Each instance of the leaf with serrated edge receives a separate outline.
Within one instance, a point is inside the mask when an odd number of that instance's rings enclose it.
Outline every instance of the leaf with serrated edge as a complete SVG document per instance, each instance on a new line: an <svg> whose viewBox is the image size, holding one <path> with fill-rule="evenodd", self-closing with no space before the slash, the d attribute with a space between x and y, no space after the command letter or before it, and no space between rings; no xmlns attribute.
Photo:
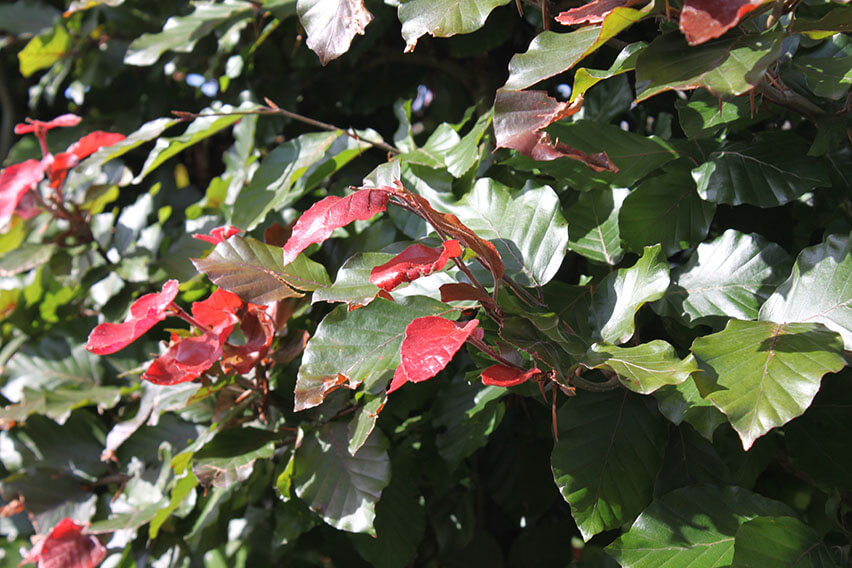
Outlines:
<svg viewBox="0 0 852 568"><path fill-rule="evenodd" d="M701 393L724 413L741 438L744 449L748 450L758 437L802 414L811 403L819 388L821 378L826 373L839 371L845 364L842 353L843 347L840 336L820 324L753 322L731 320L722 332L700 337L693 342L692 349L704 372L695 377Z"/></svg>
<svg viewBox="0 0 852 568"><path fill-rule="evenodd" d="M657 568L663 566L699 568L721 568L730 567L734 552L734 537L741 523L761 515L784 515L793 513L785 504L765 498L741 487L722 487L702 484L678 489L656 499L636 520L628 531L606 548L607 552L625 568Z"/></svg>
<svg viewBox="0 0 852 568"><path fill-rule="evenodd" d="M791 322L819 322L842 336L846 350L852 350L852 240L849 236L831 235L821 244L803 249L797 258L790 277L774 292L760 309L759 320L782 323Z"/></svg>
<svg viewBox="0 0 852 568"><path fill-rule="evenodd" d="M559 436L552 453L552 467L555 481L564 498L571 506L571 513L584 540L588 541L593 536L605 530L617 528L634 519L651 502L655 477L662 463L666 441L666 422L651 402L628 391L619 389L605 393L584 392L582 396L569 399L561 408L557 417Z"/></svg>
<svg viewBox="0 0 852 568"><path fill-rule="evenodd" d="M660 244L652 247L645 247L643 256L630 268L624 268L608 275L599 285L592 299L591 320L598 336L609 344L620 344L626 342L633 335L635 328L634 315L645 303L662 298L669 284L668 264L662 254Z"/></svg>
<svg viewBox="0 0 852 568"><path fill-rule="evenodd" d="M582 364L588 368L608 369L616 373L621 381L628 389L641 394L649 394L666 385L675 385L684 382L690 375L698 370L697 363L691 354L682 360L676 355L673 347L665 341L654 340L648 343L626 348L603 344L593 344Z"/></svg>
<svg viewBox="0 0 852 568"><path fill-rule="evenodd" d="M347 427L345 423L329 423L306 435L301 446L295 451L293 481L297 495L330 525L345 531L375 535L373 524L375 516L375 505L390 480L390 462L387 452L387 441L380 431L374 431L355 456L349 454Z"/></svg>

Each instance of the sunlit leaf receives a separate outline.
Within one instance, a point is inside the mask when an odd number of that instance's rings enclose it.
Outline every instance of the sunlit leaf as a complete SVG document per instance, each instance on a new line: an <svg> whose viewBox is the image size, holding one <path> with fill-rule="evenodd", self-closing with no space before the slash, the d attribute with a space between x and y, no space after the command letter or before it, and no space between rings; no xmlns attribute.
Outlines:
<svg viewBox="0 0 852 568"><path fill-rule="evenodd" d="M307 34L306 44L318 55L320 60L323 65L345 53L356 35L364 35L366 26L372 21L373 17L366 7L363 0L298 0L297 8L299 19Z"/></svg>

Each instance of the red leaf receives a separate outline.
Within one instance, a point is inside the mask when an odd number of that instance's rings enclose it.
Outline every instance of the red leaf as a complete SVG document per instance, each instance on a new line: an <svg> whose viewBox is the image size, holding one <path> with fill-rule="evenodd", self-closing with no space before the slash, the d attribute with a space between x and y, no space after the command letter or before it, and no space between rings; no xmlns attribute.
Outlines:
<svg viewBox="0 0 852 568"><path fill-rule="evenodd" d="M442 285L439 289L441 296L441 302L447 303L453 301L467 301L472 300L489 304L493 303L492 298L481 290L467 283L450 283Z"/></svg>
<svg viewBox="0 0 852 568"><path fill-rule="evenodd" d="M208 235L202 234L193 234L193 238L207 242L214 245L220 244L232 236L236 235L243 232L241 229L231 225L226 225L212 229Z"/></svg>
<svg viewBox="0 0 852 568"><path fill-rule="evenodd" d="M292 262L298 254L312 244L324 242L334 230L357 220L368 220L376 214L385 211L388 199L394 190L388 188L360 189L347 197L329 196L316 203L303 214L293 227L292 234L283 249L283 264L286 265Z"/></svg>
<svg viewBox="0 0 852 568"><path fill-rule="evenodd" d="M243 303L239 296L225 289L219 288L203 301L194 302L192 306L192 316L200 323L209 328L217 335L227 337L240 320L237 313L243 307Z"/></svg>
<svg viewBox="0 0 852 568"><path fill-rule="evenodd" d="M32 158L21 163L12 165L0 171L0 229L4 229L22 198L34 186L43 179L46 167L44 163Z"/></svg>
<svg viewBox="0 0 852 568"><path fill-rule="evenodd" d="M15 126L14 131L18 135L40 131L46 131L58 127L69 127L76 126L81 121L81 117L73 114L63 114L47 122L44 122L27 118L25 123L20 123Z"/></svg>
<svg viewBox="0 0 852 568"><path fill-rule="evenodd" d="M579 96L574 103L560 103L550 97L543 91L514 91L499 89L495 97L493 122L497 146L514 149L527 156L540 161L548 161L563 157L581 161L594 171L606 171L617 172L618 168L612 163L606 153L599 153L590 155L561 143L553 144L548 133L540 131L553 123L579 111L584 100Z"/></svg>
<svg viewBox="0 0 852 568"><path fill-rule="evenodd" d="M492 385L504 387L509 387L518 385L523 383L541 372L537 367L526 371L498 364L495 364L482 371L481 377L483 385Z"/></svg>
<svg viewBox="0 0 852 568"><path fill-rule="evenodd" d="M407 382L421 382L429 379L445 368L452 358L478 326L478 320L472 320L462 325L438 316L427 316L413 320L407 327L401 347L401 362L396 371L388 392L392 392Z"/></svg>
<svg viewBox="0 0 852 568"><path fill-rule="evenodd" d="M561 13L556 17L556 21L564 25L576 25L586 23L601 23L609 13L616 8L621 7L628 7L642 2L644 0L594 0L582 6L571 9Z"/></svg>
<svg viewBox="0 0 852 568"><path fill-rule="evenodd" d="M458 240L448 240L443 243L441 248L433 248L419 244L411 245L388 262L372 269L369 281L388 292L394 289L404 282L411 282L422 276L427 276L438 270L442 269L450 259L459 257L462 253L461 247Z"/></svg>
<svg viewBox="0 0 852 568"><path fill-rule="evenodd" d="M47 169L47 173L50 183L50 188L57 188L61 186L65 179L68 171L79 163L79 158L71 152L61 152L54 156Z"/></svg>
<svg viewBox="0 0 852 568"><path fill-rule="evenodd" d="M235 372L241 374L247 373L260 361L265 358L274 337L275 327L273 320L267 313L266 306L249 304L246 313L241 320L240 329L246 338L246 343L240 346L224 345L225 356L222 361L223 369L227 372Z"/></svg>
<svg viewBox="0 0 852 568"><path fill-rule="evenodd" d="M124 134L102 131L95 131L85 136L70 146L66 151L75 155L80 160L82 160L103 147L110 146L115 144L125 139Z"/></svg>
<svg viewBox="0 0 852 568"><path fill-rule="evenodd" d="M769 0L686 0L680 15L679 27L690 45L697 45L722 35L737 24L743 16Z"/></svg>
<svg viewBox="0 0 852 568"><path fill-rule="evenodd" d="M25 557L21 564L37 563L39 568L93 568L102 562L106 556L106 549L97 538L83 533L84 526L69 518L65 518L58 523L49 534L41 538Z"/></svg>
<svg viewBox="0 0 852 568"><path fill-rule="evenodd" d="M178 280L169 280L164 285L161 292L148 294L141 297L131 306L129 315L123 323L117 324L108 322L100 324L90 333L86 346L87 351L100 355L105 355L119 351L140 337L160 321L166 318L168 306L174 301L178 291Z"/></svg>
<svg viewBox="0 0 852 568"><path fill-rule="evenodd" d="M171 385L194 380L218 361L222 354L225 335L218 335L214 332L207 332L200 336L185 338L177 340L160 357L153 361L141 378L158 385Z"/></svg>

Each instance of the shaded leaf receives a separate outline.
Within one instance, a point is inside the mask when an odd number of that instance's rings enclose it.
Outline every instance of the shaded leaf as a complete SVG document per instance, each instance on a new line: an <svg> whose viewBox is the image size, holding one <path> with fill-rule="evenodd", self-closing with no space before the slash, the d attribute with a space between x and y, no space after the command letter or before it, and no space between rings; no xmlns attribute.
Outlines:
<svg viewBox="0 0 852 568"><path fill-rule="evenodd" d="M588 541L592 536L606 530L616 528L634 519L651 501L655 476L662 463L666 437L666 424L652 403L625 390L604 393L587 393L570 399L562 406L557 417L559 436L552 453L552 465L555 481L565 499L571 506L571 513L584 540Z"/></svg>
<svg viewBox="0 0 852 568"><path fill-rule="evenodd" d="M691 354L681 361L671 345L661 340L654 340L634 347L620 347L603 344L593 344L583 364L586 368L607 369L617 374L623 385L635 392L642 394L649 394L666 385L677 385L688 379L690 375L698 370L698 365Z"/></svg>
<svg viewBox="0 0 852 568"><path fill-rule="evenodd" d="M491 11L498 6L506 4L511 0L468 0L464 2L453 0L407 0L398 4L398 16L402 26L402 35L406 43L405 52L413 51L420 37L427 34L437 37L448 37L458 34L470 33L482 27Z"/></svg>
<svg viewBox="0 0 852 568"><path fill-rule="evenodd" d="M370 392L384 390L394 371L400 364L399 352L406 328L413 319L429 315L440 315L455 320L459 314L446 305L431 299L420 297L412 297L394 303L380 298L369 305L349 313L346 306L339 306L325 317L307 344L302 358L295 389L295 410L299 411L321 404L327 394L331 391L345 385L353 388L366 380L365 389Z"/></svg>
<svg viewBox="0 0 852 568"><path fill-rule="evenodd" d="M252 472L254 462L259 459L270 459L273 455L277 435L272 432L245 427L224 429L218 432L215 437L192 457L192 472L202 485L224 488L247 479Z"/></svg>
<svg viewBox="0 0 852 568"><path fill-rule="evenodd" d="M299 0L297 4L298 17L307 34L306 45L317 54L323 65L345 53L356 35L363 35L366 27L374 17L366 8L363 0Z"/></svg>
<svg viewBox="0 0 852 568"><path fill-rule="evenodd" d="M450 472L454 471L462 461L487 443L490 436L501 423L506 406L498 400L505 394L505 390L495 386L491 387L468 383L463 377L456 377L440 390L435 400L431 419L436 428L437 434L435 442L440 456L447 462L446 466Z"/></svg>
<svg viewBox="0 0 852 568"><path fill-rule="evenodd" d="M673 423L679 425L684 422L688 423L707 440L712 441L716 428L726 422L726 417L708 400L702 398L693 379L688 379L681 384L672 386L665 386L654 393L661 413Z"/></svg>
<svg viewBox="0 0 852 568"><path fill-rule="evenodd" d="M793 59L792 63L793 67L803 73L812 92L819 96L838 100L844 96L852 83L852 43L846 34L837 34L816 49ZM847 17L852 14L852 10L846 8Z"/></svg>
<svg viewBox="0 0 852 568"><path fill-rule="evenodd" d="M648 568L666 565L700 568L721 568L730 566L734 553L734 538L740 525L755 517L763 515L784 515L792 513L786 505L766 498L739 487L722 487L707 485L696 485L675 490L655 500L636 520L628 531L606 548L607 552L626 568Z"/></svg>
<svg viewBox="0 0 852 568"><path fill-rule="evenodd" d="M846 350L852 350L852 240L847 236L829 235L823 243L803 249L799 254L789 278L775 290L760 310L759 319L778 323L797 322L817 322L842 335Z"/></svg>
<svg viewBox="0 0 852 568"><path fill-rule="evenodd" d="M5 277L13 276L30 270L39 266L49 261L58 248L55 244L49 243L45 244L39 243L24 243L16 248L0 256L0 276Z"/></svg>
<svg viewBox="0 0 852 568"><path fill-rule="evenodd" d="M652 247L645 247L642 257L630 268L623 268L606 276L598 287L592 299L591 312L591 319L596 335L608 343L619 344L626 342L633 335L635 328L634 318L636 313L645 303L659 299L663 296L669 284L669 274L668 265L662 253L660 244Z"/></svg>
<svg viewBox="0 0 852 568"><path fill-rule="evenodd" d="M787 34L780 32L766 32L762 34L751 34L713 40L699 47L690 48L680 34L671 33L658 37L640 55L636 63L637 100L643 100L667 90L682 90L703 87L718 95L738 95L746 93L759 83L767 69L781 54L783 40ZM682 57L688 51L690 57Z"/></svg>
<svg viewBox="0 0 852 568"><path fill-rule="evenodd" d="M619 224L621 237L627 249L638 252L645 246L661 243L664 256L670 256L699 242L707 236L716 208L715 204L703 201L696 190L696 186L687 170L676 169L644 181L627 196L619 212Z"/></svg>
<svg viewBox="0 0 852 568"><path fill-rule="evenodd" d="M725 203L733 205L748 204L764 207L772 207L785 204L818 187L829 186L830 182L825 165L818 159L807 156L807 145L804 140L782 133L771 133L752 143L734 143L710 154L710 159L692 172L702 198L717 203Z"/></svg>
<svg viewBox="0 0 852 568"><path fill-rule="evenodd" d="M214 283L240 296L244 301L261 304L265 304L287 298L301 295L294 289L310 291L327 286L331 283L324 267L303 255L298 255L287 265L281 261L281 248L268 245L254 239L234 236L216 246L212 253L202 259L191 259L197 270L208 275Z"/></svg>
<svg viewBox="0 0 852 568"><path fill-rule="evenodd" d="M611 65L608 70L603 70L582 68L578 68L574 76L574 81L570 99L572 103L580 96L584 96L587 91L599 82L624 73L634 69L638 56L647 45L645 42L636 42L628 45L621 51Z"/></svg>
<svg viewBox="0 0 852 568"><path fill-rule="evenodd" d="M749 97L745 96L726 98L717 97L704 89L696 89L691 95L688 101L679 100L675 104L678 114L680 125L689 139L709 137L722 128L733 129L743 127L768 117L768 113L763 107L751 109Z"/></svg>
<svg viewBox="0 0 852 568"><path fill-rule="evenodd" d="M697 45L720 36L733 27L747 14L768 0L685 0L679 19L679 27L690 45Z"/></svg>
<svg viewBox="0 0 852 568"><path fill-rule="evenodd" d="M730 475L728 468L711 442L700 435L691 427L685 423L672 431L666 448L663 466L656 480L655 489L655 496L659 497L679 488L704 483L719 485L725 485L731 482Z"/></svg>
<svg viewBox="0 0 852 568"><path fill-rule="evenodd" d="M468 338L476 329L479 322L474 319L462 325L438 316L424 316L411 321L405 331L405 336L400 347L400 364L396 371L387 393L393 392L407 382L421 382L429 379L445 368Z"/></svg>
<svg viewBox="0 0 852 568"><path fill-rule="evenodd" d="M308 434L295 454L293 478L296 494L330 525L349 532L376 534L373 524L375 516L375 506L390 478L390 461L386 450L387 442L381 432L375 431L354 457L348 451L348 437L346 424L340 423L328 423Z"/></svg>
<svg viewBox="0 0 852 568"><path fill-rule="evenodd" d="M67 420L73 410L86 406L97 406L99 411L114 407L120 400L121 390L117 387L88 387L83 389L61 388L53 390L36 390L25 387L22 400L18 403L0 408L0 429L6 429L17 423L22 423L32 414L44 415L61 425Z"/></svg>
<svg viewBox="0 0 852 568"><path fill-rule="evenodd" d="M0 6L0 30L4 31L13 36L28 35L35 35L52 28L61 15L61 12L51 5L25 2L10 2Z"/></svg>
<svg viewBox="0 0 852 568"><path fill-rule="evenodd" d="M686 263L673 269L671 276L672 283L663 299L665 305L664 312L671 313L691 326L713 317L749 320L756 319L760 305L768 298L771 291L782 282L789 269L791 262L789 255L780 247L757 234L743 234L729 228L715 240L698 246Z"/></svg>
<svg viewBox="0 0 852 568"><path fill-rule="evenodd" d="M727 415L729 421L740 436L744 449L748 450L758 437L802 414L811 403L819 388L821 378L826 373L839 371L845 365L840 337L820 324L776 324L769 322L748 322L732 319L722 332L700 337L693 342L692 349L705 372L695 378L699 388L706 398Z"/></svg>
<svg viewBox="0 0 852 568"><path fill-rule="evenodd" d="M840 6L834 8L820 18L814 19L803 17L796 17L791 23L791 31L797 33L803 33L815 39L820 39L834 35L839 32L847 33L852 32L852 7L848 6Z"/></svg>
<svg viewBox="0 0 852 568"><path fill-rule="evenodd" d="M732 566L739 568L757 568L771 566L787 566L828 568L836 566L828 547L822 540L816 531L801 521L791 516L760 516L747 521L740 526L735 536L733 561Z"/></svg>

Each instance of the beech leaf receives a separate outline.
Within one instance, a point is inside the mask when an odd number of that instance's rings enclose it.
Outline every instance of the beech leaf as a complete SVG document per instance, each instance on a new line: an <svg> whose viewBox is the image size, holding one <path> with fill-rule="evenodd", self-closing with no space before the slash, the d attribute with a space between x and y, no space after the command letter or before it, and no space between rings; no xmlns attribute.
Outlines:
<svg viewBox="0 0 852 568"><path fill-rule="evenodd" d="M690 45L697 45L720 36L733 27L748 13L769 0L685 0L680 16L679 27Z"/></svg>
<svg viewBox="0 0 852 568"><path fill-rule="evenodd" d="M512 0L465 0L461 2L457 0L408 0L399 4L398 13L399 20L402 24L402 35L406 42L405 52L413 51L419 38L427 33L435 37L448 37L458 34L465 34L470 33L482 27L491 11L498 6L506 4Z"/></svg>
<svg viewBox="0 0 852 568"><path fill-rule="evenodd" d="M497 148L504 147L514 149L536 160L545 161L566 157L582 162L595 171L608 171L617 172L618 168L611 162L605 152L590 155L561 143L553 143L549 135L541 130L553 123L579 111L582 106L582 97L571 103L566 102L560 103L542 91L513 91L501 89L497 91L494 106L495 112L493 121Z"/></svg>
<svg viewBox="0 0 852 568"><path fill-rule="evenodd" d="M400 347L401 363L395 373L388 392L392 392L407 382L421 382L429 379L445 368L452 358L478 326L478 320L471 320L462 325L438 316L425 316L414 320L406 327L405 336Z"/></svg>
<svg viewBox="0 0 852 568"><path fill-rule="evenodd" d="M84 525L69 518L64 518L28 552L22 563L37 563L39 567L78 568L94 568L103 561L107 553L106 549L96 537L84 534Z"/></svg>
<svg viewBox="0 0 852 568"><path fill-rule="evenodd" d="M442 269L451 258L456 258L462 256L462 250L458 241L452 239L443 242L441 248L434 248L419 244L411 245L388 262L373 268L370 277L370 282L382 289L389 292L404 282L411 282L416 279Z"/></svg>
<svg viewBox="0 0 852 568"><path fill-rule="evenodd" d="M393 190L388 188L372 188L359 190L345 197L329 196L311 206L299 219L294 226L290 238L283 248L283 264L287 265L293 261L299 253L312 244L320 243L327 239L334 230L357 220L367 220L379 213L385 211L388 200Z"/></svg>
<svg viewBox="0 0 852 568"><path fill-rule="evenodd" d="M507 387L516 386L525 382L542 372L537 368L526 370L514 368L499 364L495 364L482 371L481 378L483 385L491 385L503 387Z"/></svg>
<svg viewBox="0 0 852 568"><path fill-rule="evenodd" d="M582 6L576 7L561 13L555 17L556 21L564 25L577 25L587 23L599 23L603 21L606 16L616 8L621 7L627 7L641 3L644 0L594 0Z"/></svg>
<svg viewBox="0 0 852 568"><path fill-rule="evenodd" d="M119 133L100 131L95 131L83 137L68 147L66 151L81 160L89 156L103 147L111 146L125 139L124 135Z"/></svg>
<svg viewBox="0 0 852 568"><path fill-rule="evenodd" d="M19 203L26 193L44 178L46 166L42 161L30 159L8 167L0 171L0 231L5 229Z"/></svg>
<svg viewBox="0 0 852 568"><path fill-rule="evenodd" d="M366 26L372 21L373 15L367 10L363 0L299 0L297 4L297 11L299 19L307 34L306 45L317 54L323 66L332 60L347 52L355 35L364 35Z"/></svg>

